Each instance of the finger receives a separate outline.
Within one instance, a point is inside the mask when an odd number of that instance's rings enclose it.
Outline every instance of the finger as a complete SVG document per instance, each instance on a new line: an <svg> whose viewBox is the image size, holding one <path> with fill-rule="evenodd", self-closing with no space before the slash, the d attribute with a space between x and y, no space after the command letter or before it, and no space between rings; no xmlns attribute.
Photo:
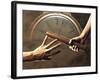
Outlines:
<svg viewBox="0 0 100 80"><path fill-rule="evenodd" d="M73 48L73 51L76 52L76 50L77 49Z"/></svg>
<svg viewBox="0 0 100 80"><path fill-rule="evenodd" d="M72 39L70 39L69 42L70 45L72 43Z"/></svg>
<svg viewBox="0 0 100 80"><path fill-rule="evenodd" d="M76 51L76 46L74 44L72 47L73 49L71 50Z"/></svg>
<svg viewBox="0 0 100 80"><path fill-rule="evenodd" d="M74 47L74 51L77 52L78 52L79 48L75 45Z"/></svg>
<svg viewBox="0 0 100 80"><path fill-rule="evenodd" d="M48 37L47 35L46 35L41 45L42 47L44 45Z"/></svg>
<svg viewBox="0 0 100 80"><path fill-rule="evenodd" d="M73 44L72 49L74 52L75 50L74 45Z"/></svg>
<svg viewBox="0 0 100 80"><path fill-rule="evenodd" d="M61 45L61 43L59 43L54 46L48 49L48 51L50 51Z"/></svg>
<svg viewBox="0 0 100 80"><path fill-rule="evenodd" d="M78 47L75 45L73 45L73 49L76 49Z"/></svg>
<svg viewBox="0 0 100 80"><path fill-rule="evenodd" d="M79 50L79 48L77 48L76 51L77 53Z"/></svg>
<svg viewBox="0 0 100 80"><path fill-rule="evenodd" d="M72 51L74 51L74 45L72 45L71 48Z"/></svg>
<svg viewBox="0 0 100 80"><path fill-rule="evenodd" d="M72 46L70 46L69 47L72 51Z"/></svg>
<svg viewBox="0 0 100 80"><path fill-rule="evenodd" d="M57 41L57 39L54 40L50 42L50 43L46 45L46 49L48 47Z"/></svg>
<svg viewBox="0 0 100 80"><path fill-rule="evenodd" d="M75 45L70 46L68 47L73 51L78 52L79 50L79 48Z"/></svg>
<svg viewBox="0 0 100 80"><path fill-rule="evenodd" d="M74 48L72 46L72 51L74 51Z"/></svg>
<svg viewBox="0 0 100 80"><path fill-rule="evenodd" d="M75 45L71 46L74 48L75 48Z"/></svg>
<svg viewBox="0 0 100 80"><path fill-rule="evenodd" d="M71 46L68 47L73 51L75 51L75 45L73 45Z"/></svg>
<svg viewBox="0 0 100 80"><path fill-rule="evenodd" d="M78 52L79 50L79 49L75 44L73 47L73 51Z"/></svg>
<svg viewBox="0 0 100 80"><path fill-rule="evenodd" d="M74 46L75 50L77 47L75 44Z"/></svg>

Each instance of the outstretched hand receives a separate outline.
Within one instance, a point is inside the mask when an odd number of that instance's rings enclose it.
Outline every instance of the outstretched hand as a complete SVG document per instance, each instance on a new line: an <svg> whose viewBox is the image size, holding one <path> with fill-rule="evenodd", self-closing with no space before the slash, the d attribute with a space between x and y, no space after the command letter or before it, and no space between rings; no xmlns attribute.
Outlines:
<svg viewBox="0 0 100 80"><path fill-rule="evenodd" d="M45 45L46 41L48 37L47 35L46 35L41 45L34 50L29 52L25 52L23 53L23 57L25 61L28 60L34 60L43 59L43 58L51 56L48 52L56 48L61 45L61 43L57 43L57 44L53 46L52 45L58 40L56 39L55 39L48 44ZM49 47L51 46L52 46L53 47Z"/></svg>

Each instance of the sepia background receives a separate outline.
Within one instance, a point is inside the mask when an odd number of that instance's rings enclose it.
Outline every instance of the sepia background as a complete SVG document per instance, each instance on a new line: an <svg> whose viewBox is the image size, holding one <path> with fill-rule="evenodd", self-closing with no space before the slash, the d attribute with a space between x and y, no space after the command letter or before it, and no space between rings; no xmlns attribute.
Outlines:
<svg viewBox="0 0 100 80"><path fill-rule="evenodd" d="M23 69L33 69L46 68L50 68L65 67L73 67L84 66L88 66L92 65L89 63L91 63L90 58L91 53L90 50L90 37L89 35L86 42L87 46L85 49L86 50L81 50L77 53L74 52L69 49L67 45L63 44L62 48L60 47L61 48L56 48L62 51L64 47L65 49L66 47L66 53L64 52L60 52L60 53L53 56L52 57L50 60L43 60L33 61L23 62ZM32 29L34 24L33 23L35 19L39 16L45 12L41 11L31 11L23 10L23 52L26 51L31 51L33 50L40 45L41 41L40 43L38 42L34 44L34 40L32 40L31 35ZM85 26L90 14L78 13L66 13L68 12L64 13L72 16L77 20L80 25L81 29L82 29L82 31ZM66 37L69 36L70 38L70 35L66 35ZM41 38L42 38L42 36L38 36ZM65 32L62 33L66 33L66 29ZM56 31L56 26L55 29ZM40 33L36 34L37 35ZM44 28L43 26L42 28Z"/></svg>

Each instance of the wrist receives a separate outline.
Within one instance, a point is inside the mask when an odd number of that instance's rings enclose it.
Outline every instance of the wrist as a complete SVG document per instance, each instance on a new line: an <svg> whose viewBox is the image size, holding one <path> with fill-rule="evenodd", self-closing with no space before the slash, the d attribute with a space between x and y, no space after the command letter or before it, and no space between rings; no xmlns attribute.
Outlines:
<svg viewBox="0 0 100 80"><path fill-rule="evenodd" d="M84 34L82 34L78 37L81 39L85 38L84 37Z"/></svg>
<svg viewBox="0 0 100 80"><path fill-rule="evenodd" d="M23 60L26 61L32 60L33 56L34 55L30 52L26 53L24 53L23 56Z"/></svg>

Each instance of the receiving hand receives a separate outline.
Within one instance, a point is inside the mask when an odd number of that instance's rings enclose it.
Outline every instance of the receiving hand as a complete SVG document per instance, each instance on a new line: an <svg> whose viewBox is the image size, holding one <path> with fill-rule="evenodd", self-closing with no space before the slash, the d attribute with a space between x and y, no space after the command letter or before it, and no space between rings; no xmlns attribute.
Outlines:
<svg viewBox="0 0 100 80"><path fill-rule="evenodd" d="M46 46L45 44L48 37L47 35L46 35L41 45L34 50L30 52L26 53L25 52L23 53L24 59L25 60L31 60L32 58L32 60L45 58L46 57L50 56L50 54L48 54L48 52L56 48L62 44L60 43L59 43L51 47L49 47L57 41L57 39L55 39L48 44Z"/></svg>

